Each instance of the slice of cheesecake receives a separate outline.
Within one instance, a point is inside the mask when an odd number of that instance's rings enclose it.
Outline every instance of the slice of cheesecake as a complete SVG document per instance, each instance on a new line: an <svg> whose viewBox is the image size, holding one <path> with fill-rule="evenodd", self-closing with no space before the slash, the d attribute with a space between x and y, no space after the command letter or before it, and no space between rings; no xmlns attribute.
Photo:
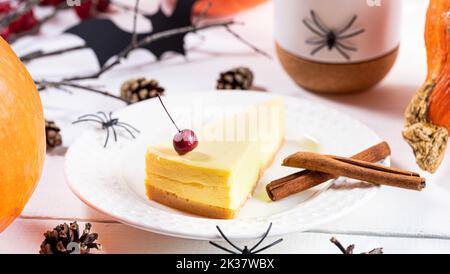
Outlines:
<svg viewBox="0 0 450 274"><path fill-rule="evenodd" d="M263 172L272 162L284 139L284 105L283 98L279 97L252 107L241 113L237 113L209 124L197 131L199 140L198 147L190 153L181 156L177 154L171 143L148 147L146 163L147 171L146 187L149 198L165 205L184 211L211 218L231 219L236 217L240 209L252 193L260 176Z"/></svg>

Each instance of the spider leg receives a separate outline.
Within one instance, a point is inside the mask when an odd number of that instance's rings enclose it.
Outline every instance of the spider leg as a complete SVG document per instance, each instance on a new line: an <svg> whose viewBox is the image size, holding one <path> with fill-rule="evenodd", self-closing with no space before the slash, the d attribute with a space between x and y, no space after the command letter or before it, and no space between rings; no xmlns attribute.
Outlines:
<svg viewBox="0 0 450 274"><path fill-rule="evenodd" d="M120 123L120 125L128 127L135 131L135 132L140 133L140 131L136 128L127 123L121 122L116 123L119 125Z"/></svg>
<svg viewBox="0 0 450 274"><path fill-rule="evenodd" d="M335 43L341 47L341 48L351 51L357 51L357 48L346 45L338 41Z"/></svg>
<svg viewBox="0 0 450 274"><path fill-rule="evenodd" d="M268 235L272 227L272 223L270 223L268 228L261 238L250 250L251 251L252 251L260 245Z"/></svg>
<svg viewBox="0 0 450 274"><path fill-rule="evenodd" d="M115 126L125 129L133 138L137 138L135 136L131 131L132 130L130 130L126 127L120 124L116 124Z"/></svg>
<svg viewBox="0 0 450 274"><path fill-rule="evenodd" d="M256 254L265 250L278 244L284 240L281 238L272 243L264 247L253 252L252 253L252 254Z"/></svg>
<svg viewBox="0 0 450 274"><path fill-rule="evenodd" d="M352 19L340 30L337 33L337 34L341 34L345 32L352 27L357 18L357 15L354 15Z"/></svg>
<svg viewBox="0 0 450 274"><path fill-rule="evenodd" d="M105 121L109 121L108 117L105 112L101 111L97 113L101 115L105 118Z"/></svg>
<svg viewBox="0 0 450 274"><path fill-rule="evenodd" d="M243 250L242 249L238 247L229 240L221 230L219 226L216 226L217 229L224 240L226 241L233 247L237 250L241 252L242 254Z"/></svg>
<svg viewBox="0 0 450 274"><path fill-rule="evenodd" d="M310 13L313 20L313 21L318 28L325 34L329 32L330 30L321 23L318 17L314 11L312 10L311 9Z"/></svg>
<svg viewBox="0 0 450 274"><path fill-rule="evenodd" d="M342 40L345 39L351 38L356 36L365 32L365 29L361 29L352 33L341 36L338 35L337 38L338 39Z"/></svg>
<svg viewBox="0 0 450 274"><path fill-rule="evenodd" d="M117 133L114 127L115 126L111 126L111 130L112 129L115 142L117 142Z"/></svg>
<svg viewBox="0 0 450 274"><path fill-rule="evenodd" d="M312 26L311 25L308 21L307 19L303 19L302 21L305 26L312 32L316 34L321 37L325 37L325 34L320 32L321 31L317 30Z"/></svg>
<svg viewBox="0 0 450 274"><path fill-rule="evenodd" d="M340 54L345 58L348 60L350 60L351 59L349 55L346 53L345 52L339 45L336 45L335 47Z"/></svg>
<svg viewBox="0 0 450 274"><path fill-rule="evenodd" d="M326 43L326 40L324 39L317 40L316 38L316 40L310 39L311 40L306 40L305 42L310 45L317 45L321 44Z"/></svg>
<svg viewBox="0 0 450 274"><path fill-rule="evenodd" d="M209 242L210 244L229 253L233 254L237 254L237 253L226 248L214 242L210 241Z"/></svg>
<svg viewBox="0 0 450 274"><path fill-rule="evenodd" d="M99 121L104 122L105 122L101 116L94 114L84 114L86 115L79 116L78 119L90 118L99 119Z"/></svg>
<svg viewBox="0 0 450 274"><path fill-rule="evenodd" d="M311 52L311 55L314 55L315 54L322 49L328 45L325 43L316 48Z"/></svg>
<svg viewBox="0 0 450 274"><path fill-rule="evenodd" d="M103 125L103 122L97 120L91 119L79 119L73 122L72 123L72 124L76 124L82 122L96 122L102 125Z"/></svg>
<svg viewBox="0 0 450 274"><path fill-rule="evenodd" d="M105 149L108 143L110 132L109 127L107 127L105 128L107 133L104 145L104 147Z"/></svg>

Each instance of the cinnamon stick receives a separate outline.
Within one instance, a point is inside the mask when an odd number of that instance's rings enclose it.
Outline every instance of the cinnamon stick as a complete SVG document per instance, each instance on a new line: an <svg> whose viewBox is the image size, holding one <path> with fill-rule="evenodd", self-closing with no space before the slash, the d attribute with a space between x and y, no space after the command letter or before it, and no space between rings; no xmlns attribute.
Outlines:
<svg viewBox="0 0 450 274"><path fill-rule="evenodd" d="M271 182L266 187L267 195L274 201L279 200L291 195L311 188L321 184L329 180L334 179L338 176L317 171L304 170ZM382 142L365 150L353 156L351 158L368 162L377 162L382 160L389 156L391 153L389 145L385 142Z"/></svg>
<svg viewBox="0 0 450 274"><path fill-rule="evenodd" d="M317 153L305 152L298 152L286 158L283 163L284 166L303 168L310 170L320 171L326 173L360 180L375 184L392 186L407 189L421 191L425 186L425 178L420 177L420 175L416 173L388 167L379 164L375 164L359 160L335 156L322 155Z"/></svg>

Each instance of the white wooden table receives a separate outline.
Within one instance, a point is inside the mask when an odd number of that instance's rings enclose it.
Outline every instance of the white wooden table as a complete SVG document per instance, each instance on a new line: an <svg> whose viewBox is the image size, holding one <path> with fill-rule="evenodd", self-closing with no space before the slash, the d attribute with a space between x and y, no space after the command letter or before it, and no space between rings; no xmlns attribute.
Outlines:
<svg viewBox="0 0 450 274"><path fill-rule="evenodd" d="M213 89L219 72L240 65L247 65L255 72L257 85L267 88L270 92L306 98L329 106L350 114L364 122L390 143L393 151L393 164L400 168L418 171L411 151L402 138L403 112L413 94L421 84L426 74L426 63L423 36L425 13L428 1L404 1L403 34L399 58L393 70L381 85L365 93L343 96L322 96L309 93L296 86L284 72L276 58L270 60L254 53L221 29L207 30L198 35L189 35L187 45L190 49L187 56L169 55L161 62L155 62L154 57L141 49L132 53L131 58L93 83L104 84L109 90L118 91L121 82L133 76L145 76L158 79L170 94ZM367 251L375 247L384 247L386 253L450 253L450 154L446 159L437 173L433 175L426 174L428 185L425 191L419 193L385 187L369 202L348 215L336 221L307 232L285 235L284 242L269 251L275 253L338 253L337 249L328 241L333 234L345 244L356 243L356 251ZM94 231L100 234L99 242L103 244L105 253L222 253L206 242L173 238L142 231L119 223L85 205L71 193L66 184L63 171L64 156L48 155L43 176L38 187L21 216L5 231L0 235L0 253L36 253L43 238L42 233L60 223L75 220L92 222ZM56 120L62 128L65 146L70 145L80 132L79 128L73 127L70 123L77 115L102 110L115 110L124 106L119 102L80 91L70 94L58 91L49 91L41 94L47 118ZM44 77L49 78L91 72L98 66L91 51L85 50L80 52L38 60L28 65L34 78ZM245 22L245 26L235 26L235 30L260 47L275 56L272 34L272 4L269 2L235 17L240 21ZM78 38L56 35L76 19L70 10L46 24L40 37L23 39L14 46L19 54L38 48L52 49L80 43ZM126 29L131 25L131 15L118 15L117 22ZM155 9L155 1L142 1L148 10ZM150 28L143 23L139 29Z"/></svg>

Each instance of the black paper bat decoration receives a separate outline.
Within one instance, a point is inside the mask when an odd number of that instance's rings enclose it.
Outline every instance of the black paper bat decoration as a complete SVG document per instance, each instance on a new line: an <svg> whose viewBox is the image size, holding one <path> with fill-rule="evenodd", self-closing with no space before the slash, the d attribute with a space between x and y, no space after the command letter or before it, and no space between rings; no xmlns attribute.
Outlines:
<svg viewBox="0 0 450 274"><path fill-rule="evenodd" d="M117 55L125 49L130 43L133 34L119 28L115 23L108 19L99 19L95 18L82 21L77 25L66 30L65 33L69 33L77 35L85 41L85 45L93 50L99 62L101 67L112 57ZM172 14L168 16L164 13L160 7L156 13L152 15L145 15L144 17L149 20L153 28L151 32L138 34L138 40L155 33L172 29L188 26L192 25L192 8L197 0L178 0L175 8ZM185 55L184 41L185 33L154 41L143 47L153 53L156 57L159 60L164 53L170 51L179 53Z"/></svg>

